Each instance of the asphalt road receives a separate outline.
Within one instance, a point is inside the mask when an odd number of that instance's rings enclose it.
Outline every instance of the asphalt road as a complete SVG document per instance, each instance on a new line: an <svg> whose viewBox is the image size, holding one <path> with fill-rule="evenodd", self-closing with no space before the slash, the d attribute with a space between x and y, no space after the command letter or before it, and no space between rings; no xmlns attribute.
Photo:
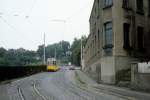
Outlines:
<svg viewBox="0 0 150 100"><path fill-rule="evenodd" d="M91 90L87 89L88 90L80 88L78 85L74 84L75 83L72 74L69 74L73 72L69 70L61 70L57 72L45 72L28 77L24 78L14 81L9 84L2 86L0 86L0 91L3 96L0 95L0 100L126 100L126 99L112 95L105 93L101 92L97 93ZM1 88L4 87L6 88Z"/></svg>

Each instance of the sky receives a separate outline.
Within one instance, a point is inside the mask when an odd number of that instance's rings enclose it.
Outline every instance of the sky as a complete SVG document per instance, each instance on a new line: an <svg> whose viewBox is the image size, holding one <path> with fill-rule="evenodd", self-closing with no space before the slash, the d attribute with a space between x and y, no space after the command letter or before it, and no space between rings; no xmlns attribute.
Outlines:
<svg viewBox="0 0 150 100"><path fill-rule="evenodd" d="M89 18L91 13L92 7L94 0L0 0L0 47L3 47L7 49L13 48L15 49L19 48L23 48L31 50L37 50L38 46L42 44L43 44L44 32L46 36L46 45L51 44L58 42L62 40L69 41L71 44L75 37L79 38L83 35L84 35L88 36L89 32Z"/></svg>

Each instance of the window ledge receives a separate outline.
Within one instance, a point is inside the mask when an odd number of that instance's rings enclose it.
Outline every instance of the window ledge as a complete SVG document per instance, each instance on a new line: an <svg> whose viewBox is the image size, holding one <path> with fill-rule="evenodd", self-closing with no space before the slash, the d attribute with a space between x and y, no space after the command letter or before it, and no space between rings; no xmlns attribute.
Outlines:
<svg viewBox="0 0 150 100"><path fill-rule="evenodd" d="M131 50L132 49L129 45L127 46L124 45L123 48L126 50Z"/></svg>
<svg viewBox="0 0 150 100"><path fill-rule="evenodd" d="M126 7L122 6L123 9L128 10L132 10L132 8L130 7Z"/></svg>
<svg viewBox="0 0 150 100"><path fill-rule="evenodd" d="M144 15L144 11L137 10L136 13L142 15Z"/></svg>
<svg viewBox="0 0 150 100"><path fill-rule="evenodd" d="M103 48L103 49L112 48L113 48L113 45L111 44L106 44L108 45L104 45Z"/></svg>
<svg viewBox="0 0 150 100"><path fill-rule="evenodd" d="M142 48L138 48L138 51L141 52L145 52L146 50L143 46Z"/></svg>
<svg viewBox="0 0 150 100"><path fill-rule="evenodd" d="M112 4L110 5L105 5L103 8L103 9L107 9L112 7L114 5Z"/></svg>

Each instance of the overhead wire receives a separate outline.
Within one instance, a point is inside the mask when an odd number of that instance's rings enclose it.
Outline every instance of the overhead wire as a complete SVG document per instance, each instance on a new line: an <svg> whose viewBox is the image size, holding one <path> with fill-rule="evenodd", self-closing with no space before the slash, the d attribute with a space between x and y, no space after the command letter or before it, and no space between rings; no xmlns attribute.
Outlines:
<svg viewBox="0 0 150 100"><path fill-rule="evenodd" d="M91 1L88 3L83 7L82 7L76 11L76 12L69 16L64 19L54 19L50 21L61 22L68 22L68 20L72 19L74 17L85 10L85 9L91 5L92 1Z"/></svg>
<svg viewBox="0 0 150 100"><path fill-rule="evenodd" d="M81 8L73 14L70 16L66 18L66 20L70 20L71 19L82 12L88 7L91 5L92 1L90 1L90 2L85 5L85 6Z"/></svg>
<svg viewBox="0 0 150 100"><path fill-rule="evenodd" d="M81 8L70 16L68 17L64 20L59 20L55 19L54 21L59 21L60 22L61 21L66 24L68 21L69 20L76 16L77 15L78 15L84 11L87 7L91 5L92 1L91 1L83 7ZM3 14L1 13L0 12L0 17L3 21L4 22L11 28L16 32L20 34L19 35L23 35L19 33L17 29L12 25L9 23L8 22L8 21L1 16ZM34 0L32 5L29 10L29 12L25 17L27 20L31 15L32 13L34 8L37 1L38 0ZM17 16L18 16L18 15L17 14ZM65 26L66 28L66 25ZM31 39L30 38L30 40L31 40Z"/></svg>
<svg viewBox="0 0 150 100"><path fill-rule="evenodd" d="M90 2L85 5L85 6L81 8L71 15L64 20L56 19L53 21L57 21L61 22L59 21L64 22L64 29L65 27L64 31L66 30L67 25L66 25L69 20L70 20L81 13L87 8L92 4L90 3L94 3L91 1ZM64 34L62 34L63 39L64 38ZM66 32L64 32L64 33L65 33Z"/></svg>
<svg viewBox="0 0 150 100"><path fill-rule="evenodd" d="M5 23L11 28L15 31L16 31L15 27L14 27L10 24L1 16L0 15L1 20Z"/></svg>
<svg viewBox="0 0 150 100"><path fill-rule="evenodd" d="M27 37L23 35L24 34L20 34L20 32L11 24L4 18L1 16L0 15L0 19L12 29L22 38L25 37ZM32 39L29 39L28 36L27 39L30 40ZM31 42L27 41L28 42L30 43Z"/></svg>
<svg viewBox="0 0 150 100"><path fill-rule="evenodd" d="M17 33L19 37L24 38L22 37L26 37L28 41L26 42L30 43L32 42L28 42L32 40L32 39L27 36L20 33L20 31L19 31L14 27L15 26L11 24L4 18L3 13L4 12L0 12L0 18L6 25L12 29ZM37 0L34 0L32 5L29 10L29 12L26 16L25 14L25 18L29 18L33 10ZM14 14L13 16L17 17L21 15L18 14ZM30 21L29 22L30 24Z"/></svg>
<svg viewBox="0 0 150 100"><path fill-rule="evenodd" d="M37 1L38 0L34 0L31 7L30 8L28 14L24 17L29 18L32 13L32 12Z"/></svg>
<svg viewBox="0 0 150 100"><path fill-rule="evenodd" d="M68 21L69 20L76 16L77 15L78 15L84 11L85 9L91 5L92 1L90 1L90 2L85 5L85 6L81 8L77 11L68 17L64 20L56 19L55 19L51 21L59 22L63 22L64 24L64 33L65 33L67 25L66 25ZM64 38L64 34L62 34L62 38Z"/></svg>
<svg viewBox="0 0 150 100"><path fill-rule="evenodd" d="M34 8L37 2L37 0L34 0L31 6L25 16L26 21L30 24L31 24L31 22L30 18Z"/></svg>

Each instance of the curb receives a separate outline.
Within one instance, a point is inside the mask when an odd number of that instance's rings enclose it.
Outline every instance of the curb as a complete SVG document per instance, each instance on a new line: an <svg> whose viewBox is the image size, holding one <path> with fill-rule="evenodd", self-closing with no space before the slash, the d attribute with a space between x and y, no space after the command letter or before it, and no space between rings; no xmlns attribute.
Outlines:
<svg viewBox="0 0 150 100"><path fill-rule="evenodd" d="M134 91L126 90L122 88L112 87L112 88L109 86L99 86L101 85L96 86L92 85L94 86L90 85L87 84L87 83L82 80L78 72L76 70L75 73L75 79L80 86L84 87L84 89L89 90L89 87L92 92L97 92L95 93L99 92L98 93L102 92L108 94L116 96L129 100L150 100L150 94L142 93Z"/></svg>

